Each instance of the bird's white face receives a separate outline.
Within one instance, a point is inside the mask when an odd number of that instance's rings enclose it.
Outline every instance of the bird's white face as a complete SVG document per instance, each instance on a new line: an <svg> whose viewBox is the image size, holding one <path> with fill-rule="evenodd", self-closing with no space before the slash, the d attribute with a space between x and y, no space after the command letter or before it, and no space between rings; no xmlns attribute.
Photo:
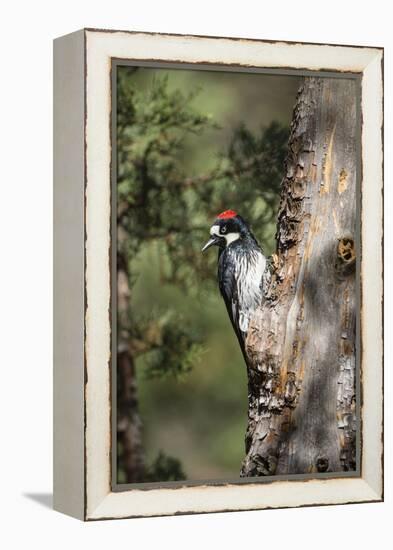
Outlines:
<svg viewBox="0 0 393 550"><path fill-rule="evenodd" d="M213 225L210 230L210 234L212 237L216 236L217 237L224 238L226 242L226 246L240 238L240 233L238 232L228 231L228 227L227 224L223 224L219 225Z"/></svg>
<svg viewBox="0 0 393 550"><path fill-rule="evenodd" d="M209 240L202 249L202 252L214 245L218 245L221 249L228 246L242 237L242 227L244 230L244 221L232 210L228 210L219 214L210 229L210 238Z"/></svg>

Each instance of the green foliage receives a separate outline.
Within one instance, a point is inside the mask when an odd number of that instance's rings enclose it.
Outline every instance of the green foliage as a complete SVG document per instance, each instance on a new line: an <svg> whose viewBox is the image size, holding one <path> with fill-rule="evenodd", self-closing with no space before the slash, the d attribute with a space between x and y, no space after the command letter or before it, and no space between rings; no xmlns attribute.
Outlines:
<svg viewBox="0 0 393 550"><path fill-rule="evenodd" d="M146 481L149 482L175 481L187 479L182 467L181 462L175 458L167 455L163 452L161 450L156 458L147 470L146 475Z"/></svg>
<svg viewBox="0 0 393 550"><path fill-rule="evenodd" d="M147 93L133 87L129 71L119 71L117 127L118 165L118 192L119 222L128 234L125 244L128 253L136 254L143 243L150 239L164 239L170 249L172 242L172 238L179 234L191 231L193 220L187 217L189 206L184 190L187 185L184 174L180 170L179 156L182 150L184 138L187 133L199 134L211 124L209 118L195 111L191 105L197 91L185 96L178 90L168 91L168 78L156 79Z"/></svg>
<svg viewBox="0 0 393 550"><path fill-rule="evenodd" d="M270 223L276 210L281 167L284 159L288 130L277 123L272 124L255 135L243 126L236 129L227 152L218 156L214 169L196 174L185 173L182 157L191 153L186 148L188 134L199 134L218 127L208 115L200 114L193 105L199 90L186 94L177 89L170 91L167 77L155 78L148 90L140 90L133 82L134 69L123 68L119 73L117 127L118 153L118 221L128 238L119 240L120 252L133 259L142 245L152 239L160 243L161 281L182 285L189 291L198 289L195 278L212 281L215 272L213 254L203 258L199 250L206 237L209 225L220 211L231 207L240 211L253 226L263 246L271 250L274 239ZM131 275L134 269L131 262L129 269Z"/></svg>
<svg viewBox="0 0 393 550"><path fill-rule="evenodd" d="M130 311L129 320L129 333L130 348L135 358L141 354L145 354L145 362L144 375L146 379L163 378L172 378L178 381L184 380L184 376L200 361L205 349L202 343L201 335L186 321L185 317L170 309L162 312L156 309L147 317L135 317Z"/></svg>
<svg viewBox="0 0 393 550"><path fill-rule="evenodd" d="M288 138L288 129L276 122L272 122L268 127L262 128L259 134L254 134L243 125L239 126L235 131L229 148L228 155L233 167L234 178L232 185L237 187L232 192L238 195L237 200L241 201L252 225L256 227L271 222L275 218L286 151L286 146Z"/></svg>

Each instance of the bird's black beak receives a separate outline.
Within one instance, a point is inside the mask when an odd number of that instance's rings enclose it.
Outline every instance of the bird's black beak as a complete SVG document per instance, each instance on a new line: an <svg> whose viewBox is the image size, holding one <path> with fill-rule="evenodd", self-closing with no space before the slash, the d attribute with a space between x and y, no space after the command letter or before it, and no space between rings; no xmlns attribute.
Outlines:
<svg viewBox="0 0 393 550"><path fill-rule="evenodd" d="M207 242L204 246L201 251L203 252L205 251L213 245L215 245L219 243L220 239L220 237L216 236L212 236Z"/></svg>

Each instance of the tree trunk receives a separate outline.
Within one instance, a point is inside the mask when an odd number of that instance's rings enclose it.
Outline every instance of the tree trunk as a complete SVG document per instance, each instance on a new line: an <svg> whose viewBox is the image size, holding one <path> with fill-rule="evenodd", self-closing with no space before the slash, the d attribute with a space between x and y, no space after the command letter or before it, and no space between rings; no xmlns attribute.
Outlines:
<svg viewBox="0 0 393 550"><path fill-rule="evenodd" d="M129 348L130 336L126 328L122 327L118 321L118 336L117 371L118 375L117 386L117 441L121 448L121 453L118 453L118 467L124 471L127 483L144 482L145 468L145 460L142 442L142 424L139 413L137 390L137 384L134 359ZM118 252L118 259L117 274L118 278L117 293L117 310L119 319L127 319L129 314L130 296L129 279L126 260Z"/></svg>
<svg viewBox="0 0 393 550"><path fill-rule="evenodd" d="M277 247L272 274L266 286L264 300L251 324L246 343L247 347L250 397L245 459L242 466L241 476L349 471L356 468L355 363L355 282L356 156L356 85L354 80L335 78L310 78L305 79L299 91L294 111L281 195L277 231Z"/></svg>

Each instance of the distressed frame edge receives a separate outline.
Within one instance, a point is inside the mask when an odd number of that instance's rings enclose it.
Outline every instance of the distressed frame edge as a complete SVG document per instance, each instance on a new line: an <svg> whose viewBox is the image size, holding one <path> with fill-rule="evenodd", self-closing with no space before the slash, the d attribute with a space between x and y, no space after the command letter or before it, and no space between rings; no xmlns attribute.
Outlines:
<svg viewBox="0 0 393 550"><path fill-rule="evenodd" d="M104 498L101 499L98 505L89 509L89 506L86 510L86 514L85 519L106 519L109 517L141 517L155 515L172 515L177 512L171 512L160 514L154 513L130 515L108 515L107 504L112 505L108 500L112 500L111 497L120 493L112 493L109 489ZM383 474L382 463L380 472L373 476L373 480L370 485L367 480L368 476L358 478L350 481L354 482L358 482L362 485L364 489L370 489L366 502L371 502L383 500ZM365 47L369 50L371 49L373 52L372 60L363 68L363 84L365 81L365 76L367 68L372 65L376 61L381 67L381 62L383 62L383 51L379 48L369 48ZM262 505L255 507L249 507L245 509L259 509L275 507L276 508L287 507L279 505L275 506ZM223 507L218 509L193 511L196 513L203 513L204 511L213 512L226 511ZM377 85L381 84L381 94L380 99L382 100L383 96L382 83L382 72L377 76L377 80L380 77ZM336 501L327 503L327 502L322 501L320 502L315 502L314 505L333 504L339 504L340 502ZM364 126L363 124L362 139L363 148L365 151L364 142ZM186 511L183 510L176 513L193 513L191 509ZM244 487L250 488L256 485L251 482ZM88 34L95 33L101 33L101 31L88 31ZM382 125L382 110L380 110L379 117ZM126 492L135 494L138 490L131 490ZM352 502L363 502L363 500L356 499ZM297 506L312 505L312 503L305 504L300 504ZM231 508L231 510L240 510L245 508ZM381 294L378 296L383 299L382 288L381 286ZM383 189L383 181L381 177L381 189ZM347 49L351 49L351 46L343 46ZM186 488L186 490L195 490L195 488ZM150 492L156 493L156 490L152 489ZM165 489L157 489L157 491L165 491ZM382 441L381 443L380 449L382 453ZM209 486L209 490L213 490L215 489ZM294 482L289 481L284 483L286 484ZM378 270L381 264L382 263L378 263ZM276 485L282 482L276 481ZM300 45L296 42L295 46ZM141 35L146 33L137 33ZM288 506L294 506L292 503ZM380 210L379 214L383 214ZM88 493L88 485L86 489ZM203 486L198 486L203 489ZM382 345L382 338L380 342ZM193 37L187 37L191 39ZM319 46L315 47L319 49ZM300 481L295 483L301 483ZM179 492L179 489L175 490ZM378 110L379 105L377 107ZM374 168L376 168L375 164ZM381 145L382 147L382 140Z"/></svg>

